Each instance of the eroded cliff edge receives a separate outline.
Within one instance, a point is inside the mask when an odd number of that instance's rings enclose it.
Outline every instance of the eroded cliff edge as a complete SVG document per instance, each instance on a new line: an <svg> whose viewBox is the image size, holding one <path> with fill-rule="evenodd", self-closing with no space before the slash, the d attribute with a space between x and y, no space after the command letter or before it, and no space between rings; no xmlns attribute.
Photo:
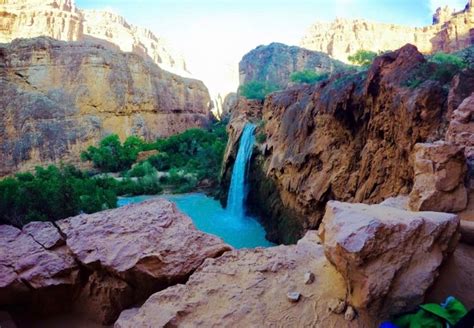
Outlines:
<svg viewBox="0 0 474 328"><path fill-rule="evenodd" d="M313 86L308 85L296 87L271 95L261 104L240 99L229 125L230 139L223 170L223 186L227 184L234 157L234 148L238 141L243 123L249 120L259 125L259 130L266 138L265 142L257 146L249 176L251 185L248 206L262 217L270 239L278 242L291 243L301 238L305 231L319 227L326 203L331 199L349 202L378 203L387 198L410 193L414 183L413 151L416 144L444 139L452 112L474 91L473 71L468 69L457 75L450 83L428 80L415 87L409 86L408 80L422 65L429 66L421 53L411 44L398 50L378 57L368 71L341 77L334 77L328 82Z"/></svg>
<svg viewBox="0 0 474 328"><path fill-rule="evenodd" d="M153 62L131 53L124 53L93 42L64 42L45 37L31 39L20 39L0 46L0 87L2 91L0 95L0 177L20 170L26 170L36 165L62 161L78 163L80 152L88 146L97 142L106 134L115 133L124 138L131 135L137 135L149 140L178 133L193 127L205 127L210 121L210 97L207 89L201 81L184 78L161 69Z"/></svg>

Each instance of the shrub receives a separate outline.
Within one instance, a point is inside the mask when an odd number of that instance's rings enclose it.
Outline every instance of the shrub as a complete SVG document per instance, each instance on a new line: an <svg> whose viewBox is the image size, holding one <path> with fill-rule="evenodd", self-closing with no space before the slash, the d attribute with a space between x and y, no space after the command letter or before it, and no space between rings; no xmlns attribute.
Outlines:
<svg viewBox="0 0 474 328"><path fill-rule="evenodd" d="M148 175L156 175L157 171L154 167L149 161L147 161L137 164L131 169L127 172L126 176L129 177L144 177Z"/></svg>
<svg viewBox="0 0 474 328"><path fill-rule="evenodd" d="M133 136L127 138L123 145L122 145L118 136L113 134L106 137L100 142L98 147L90 146L86 151L81 154L81 159L84 161L92 161L95 167L104 172L117 172L129 169L132 164L136 161L138 153L144 148L145 143L137 137Z"/></svg>
<svg viewBox="0 0 474 328"><path fill-rule="evenodd" d="M372 51L364 50L358 50L355 54L348 57L348 59L352 64L364 67L370 66L377 55L377 53Z"/></svg>
<svg viewBox="0 0 474 328"><path fill-rule="evenodd" d="M461 58L455 55L443 53L437 53L431 57L429 61L435 63L435 64L451 66L456 68L459 70L461 70L467 67L467 63Z"/></svg>
<svg viewBox="0 0 474 328"><path fill-rule="evenodd" d="M266 141L267 137L267 135L263 132L259 133L256 137L256 139L257 143L262 144Z"/></svg>
<svg viewBox="0 0 474 328"><path fill-rule="evenodd" d="M116 206L117 197L114 188L114 182L110 179L93 179L71 166L62 167L50 166L46 168L37 167L34 174L28 173L21 173L12 178L8 178L0 181L0 222L20 226L31 221L53 221L76 215L82 212L91 213Z"/></svg>
<svg viewBox="0 0 474 328"><path fill-rule="evenodd" d="M319 73L309 70L305 70L303 71L298 71L291 74L290 77L291 81L297 83L315 84L315 83L328 79L329 75L328 73Z"/></svg>
<svg viewBox="0 0 474 328"><path fill-rule="evenodd" d="M279 90L279 87L275 85L264 82L256 81L252 81L240 86L239 91L240 95L248 99L253 100L264 100L268 94Z"/></svg>

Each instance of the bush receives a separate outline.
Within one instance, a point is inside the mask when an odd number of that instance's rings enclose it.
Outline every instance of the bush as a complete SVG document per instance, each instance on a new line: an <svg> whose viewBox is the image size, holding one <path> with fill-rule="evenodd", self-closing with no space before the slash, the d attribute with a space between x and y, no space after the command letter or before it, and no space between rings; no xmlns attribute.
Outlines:
<svg viewBox="0 0 474 328"><path fill-rule="evenodd" d="M137 164L131 169L127 172L126 176L129 177L144 177L148 175L156 175L157 171L153 165L148 161L147 161Z"/></svg>
<svg viewBox="0 0 474 328"><path fill-rule="evenodd" d="M253 81L240 86L239 91L240 95L248 99L253 100L264 100L268 94L279 90L279 87L265 82Z"/></svg>
<svg viewBox="0 0 474 328"><path fill-rule="evenodd" d="M98 147L90 146L86 151L81 154L81 159L84 161L93 161L94 166L103 172L119 172L130 168L132 164L136 161L138 153L145 148L145 143L140 138L133 136L129 137L122 145L118 136L113 134L106 137L100 142Z"/></svg>
<svg viewBox="0 0 474 328"><path fill-rule="evenodd" d="M440 53L438 53L428 58L428 61L418 66L407 79L405 83L406 86L412 89L419 87L424 82L428 80L440 82L442 84L449 84L455 75L468 66L468 64L461 58L455 55Z"/></svg>
<svg viewBox="0 0 474 328"><path fill-rule="evenodd" d="M0 223L12 224L18 227L31 221L54 221L79 214L80 212L91 213L116 207L117 198L114 188L115 184L112 179L93 179L71 166L61 167L50 166L46 168L37 167L34 174L28 173L21 173L12 178L8 178L0 181Z"/></svg>
<svg viewBox="0 0 474 328"><path fill-rule="evenodd" d="M297 83L315 84L316 83L328 79L329 75L328 73L319 73L309 70L305 70L303 71L298 71L291 74L290 77L291 81Z"/></svg>
<svg viewBox="0 0 474 328"><path fill-rule="evenodd" d="M262 144L266 141L267 137L267 135L263 132L259 133L256 137L256 139L257 143Z"/></svg>
<svg viewBox="0 0 474 328"><path fill-rule="evenodd" d="M376 52L365 50L358 50L355 54L348 57L348 59L352 64L364 67L366 67L370 66L375 58L376 58L377 54Z"/></svg>

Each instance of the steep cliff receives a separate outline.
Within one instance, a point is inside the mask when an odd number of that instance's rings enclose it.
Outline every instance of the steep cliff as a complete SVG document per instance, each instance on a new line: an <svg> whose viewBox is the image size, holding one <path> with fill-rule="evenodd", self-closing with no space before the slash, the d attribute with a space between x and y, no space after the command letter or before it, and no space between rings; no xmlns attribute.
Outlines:
<svg viewBox="0 0 474 328"><path fill-rule="evenodd" d="M416 45L421 52L427 54L441 51L446 52L454 52L474 44L474 8L466 6L466 10L456 13L448 9L438 10L434 17L434 25L418 28L391 24L379 23L361 20L338 19L329 23L316 23L310 27L301 41L300 46L311 50L324 52L337 59L346 62L349 55L353 54L360 49L378 51L394 50L408 43Z"/></svg>
<svg viewBox="0 0 474 328"><path fill-rule="evenodd" d="M43 37L29 40L17 40L9 44L0 45L0 143L0 176L41 164L61 161L72 162L77 161L81 150L97 141L107 133L116 133L123 138L132 134L142 136L148 140L181 132L192 127L202 127L208 125L210 97L207 90L201 81L183 78L161 69L152 62L134 54L122 52L89 42L65 42Z"/></svg>
<svg viewBox="0 0 474 328"><path fill-rule="evenodd" d="M144 57L148 57L163 68L182 75L188 74L184 59L169 46L166 41L156 36L149 30L129 24L123 17L116 14L104 11L82 10L76 7L74 0L0 0L0 42L6 43L18 38L30 38L42 36L46 36L65 41L74 41L88 39L96 39L103 40L105 45L118 48L123 51L136 53Z"/></svg>
<svg viewBox="0 0 474 328"><path fill-rule="evenodd" d="M289 85L291 72L309 70L320 73L334 73L342 70L345 65L343 63L333 59L328 55L324 53L309 50L294 46L289 46L279 43L273 43L266 46L260 46L250 52L244 56L239 64L240 85L253 81L267 82L280 88L285 88Z"/></svg>
<svg viewBox="0 0 474 328"><path fill-rule="evenodd" d="M259 133L265 133L266 140L254 157L250 171L251 189L249 196L249 205L252 210L260 214L272 240L288 243L299 239L305 230L318 227L327 201L336 200L351 202L377 203L389 197L409 193L413 185L413 160L412 155L415 144L443 139L448 123L448 107L457 108L459 101L474 92L474 84L469 82L474 74L473 70L467 70L453 79L452 86L433 80L427 80L416 88L407 86L407 80L421 67L429 67L425 59L414 46L408 45L395 52L388 53L376 59L369 71L333 79L329 82L314 86L295 87L269 96L263 105L252 108L241 104L234 109L229 128L231 133L223 175L224 185L233 161L232 145L236 144L240 135L242 122L249 119L260 124Z"/></svg>

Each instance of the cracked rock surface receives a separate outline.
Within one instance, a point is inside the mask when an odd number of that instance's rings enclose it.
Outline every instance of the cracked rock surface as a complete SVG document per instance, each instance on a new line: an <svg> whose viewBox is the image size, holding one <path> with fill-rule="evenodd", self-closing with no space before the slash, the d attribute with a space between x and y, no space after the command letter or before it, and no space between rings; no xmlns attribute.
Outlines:
<svg viewBox="0 0 474 328"><path fill-rule="evenodd" d="M173 204L165 200L155 200L91 215L82 215L53 223L47 222L33 222L21 230L11 226L0 226L0 306L27 305L44 314L66 310L81 312L99 322L107 324L113 322L122 310L136 303L144 301L150 294L177 283L184 282L205 259L219 256L232 248L220 239L197 230L188 217L180 213Z"/></svg>

